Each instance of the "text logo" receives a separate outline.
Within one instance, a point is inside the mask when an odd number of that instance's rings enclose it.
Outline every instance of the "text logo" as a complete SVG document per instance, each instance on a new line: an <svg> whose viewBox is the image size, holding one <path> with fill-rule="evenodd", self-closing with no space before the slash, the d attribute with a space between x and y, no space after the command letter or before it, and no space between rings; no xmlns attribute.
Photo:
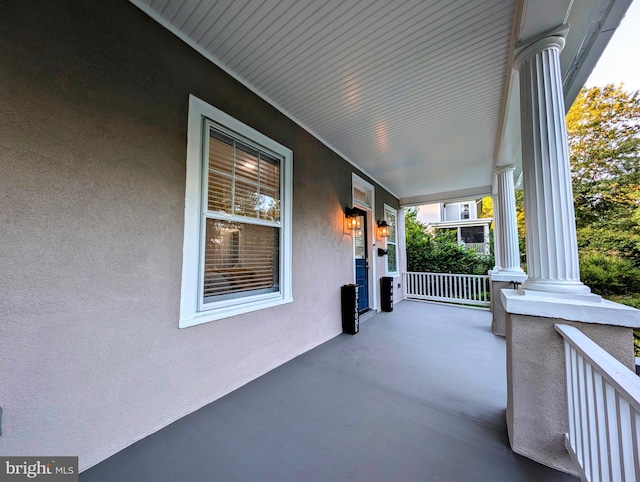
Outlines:
<svg viewBox="0 0 640 482"><path fill-rule="evenodd" d="M78 482L78 457L23 457L16 456L12 457L0 457L0 482L40 481L55 482Z"/></svg>

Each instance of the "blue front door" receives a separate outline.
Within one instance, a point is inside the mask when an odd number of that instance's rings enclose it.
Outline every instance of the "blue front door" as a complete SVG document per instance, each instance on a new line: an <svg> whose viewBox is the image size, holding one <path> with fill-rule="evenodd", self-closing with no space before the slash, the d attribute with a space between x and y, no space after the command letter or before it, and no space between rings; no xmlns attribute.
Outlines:
<svg viewBox="0 0 640 482"><path fill-rule="evenodd" d="M361 312L367 309L369 304L368 299L368 280L367 273L368 269L366 265L366 259L356 259L356 282L359 286L359 311Z"/></svg>
<svg viewBox="0 0 640 482"><path fill-rule="evenodd" d="M369 308L368 292L368 260L367 235L366 216L362 216L361 229L356 231L354 236L355 246L355 283L359 285L359 311L361 312Z"/></svg>

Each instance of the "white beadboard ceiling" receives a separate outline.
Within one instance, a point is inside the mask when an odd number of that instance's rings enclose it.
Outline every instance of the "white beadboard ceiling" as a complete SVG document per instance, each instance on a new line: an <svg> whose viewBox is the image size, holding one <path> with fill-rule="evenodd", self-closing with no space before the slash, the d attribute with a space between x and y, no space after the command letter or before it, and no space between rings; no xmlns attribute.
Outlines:
<svg viewBox="0 0 640 482"><path fill-rule="evenodd" d="M513 50L520 2L507 0L131 0L137 6L206 55L210 59L313 133L317 137L407 203L488 193L503 133Z"/></svg>

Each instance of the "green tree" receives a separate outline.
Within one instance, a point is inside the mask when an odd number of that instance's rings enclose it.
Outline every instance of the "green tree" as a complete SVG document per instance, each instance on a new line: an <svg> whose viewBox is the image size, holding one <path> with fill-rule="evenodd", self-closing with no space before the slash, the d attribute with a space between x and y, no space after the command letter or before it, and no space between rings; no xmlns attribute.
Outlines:
<svg viewBox="0 0 640 482"><path fill-rule="evenodd" d="M640 92L627 92L620 86L608 85L585 89L581 91L566 117L569 149L572 172L574 201L578 228L600 226L628 229L633 225L632 215L640 206Z"/></svg>
<svg viewBox="0 0 640 482"><path fill-rule="evenodd" d="M521 266L526 272L526 228L525 223L524 200L524 192L521 188L515 191L516 209L516 213L519 248L521 260Z"/></svg>
<svg viewBox="0 0 640 482"><path fill-rule="evenodd" d="M491 196L486 196L480 200L478 208L478 218L493 218L493 204Z"/></svg>
<svg viewBox="0 0 640 482"><path fill-rule="evenodd" d="M622 86L608 85L604 87L585 88L579 94L566 117L581 270L581 279L597 293L636 306L640 301L640 92L626 92Z"/></svg>
<svg viewBox="0 0 640 482"><path fill-rule="evenodd" d="M409 272L427 272L465 274L485 274L494 264L493 257L479 254L462 246L458 245L455 232L438 231L435 235L428 232L426 226L418 221L416 209L406 209L405 214L405 222L407 261L407 267Z"/></svg>

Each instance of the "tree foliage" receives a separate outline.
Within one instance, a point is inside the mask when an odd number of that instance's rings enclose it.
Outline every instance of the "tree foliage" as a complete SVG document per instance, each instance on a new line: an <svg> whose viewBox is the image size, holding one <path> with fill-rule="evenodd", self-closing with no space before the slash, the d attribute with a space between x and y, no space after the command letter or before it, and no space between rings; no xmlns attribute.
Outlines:
<svg viewBox="0 0 640 482"><path fill-rule="evenodd" d="M493 218L493 204L491 196L485 196L480 200L478 208L478 218Z"/></svg>
<svg viewBox="0 0 640 482"><path fill-rule="evenodd" d="M493 257L479 254L462 246L458 245L455 232L440 231L435 234L428 233L426 226L417 220L417 209L406 209L405 217L407 262L408 272L424 272L470 274L486 274L488 270L492 268L494 263Z"/></svg>
<svg viewBox="0 0 640 482"><path fill-rule="evenodd" d="M579 228L603 224L609 226L622 223L620 227L628 228L633 214L640 205L640 92L626 92L621 86L608 85L604 87L587 88L581 91L566 117L569 149L573 181L573 190L577 224Z"/></svg>
<svg viewBox="0 0 640 482"><path fill-rule="evenodd" d="M567 114L567 129L573 186L573 191L581 269L581 279L595 292L605 296L619 295L630 296L640 296L640 92L627 92L621 86L608 85L604 87L584 88Z"/></svg>
<svg viewBox="0 0 640 482"><path fill-rule="evenodd" d="M524 193L522 189L515 190L516 212L518 235L519 248L521 260L521 267L526 271L526 228L525 224L524 201Z"/></svg>

